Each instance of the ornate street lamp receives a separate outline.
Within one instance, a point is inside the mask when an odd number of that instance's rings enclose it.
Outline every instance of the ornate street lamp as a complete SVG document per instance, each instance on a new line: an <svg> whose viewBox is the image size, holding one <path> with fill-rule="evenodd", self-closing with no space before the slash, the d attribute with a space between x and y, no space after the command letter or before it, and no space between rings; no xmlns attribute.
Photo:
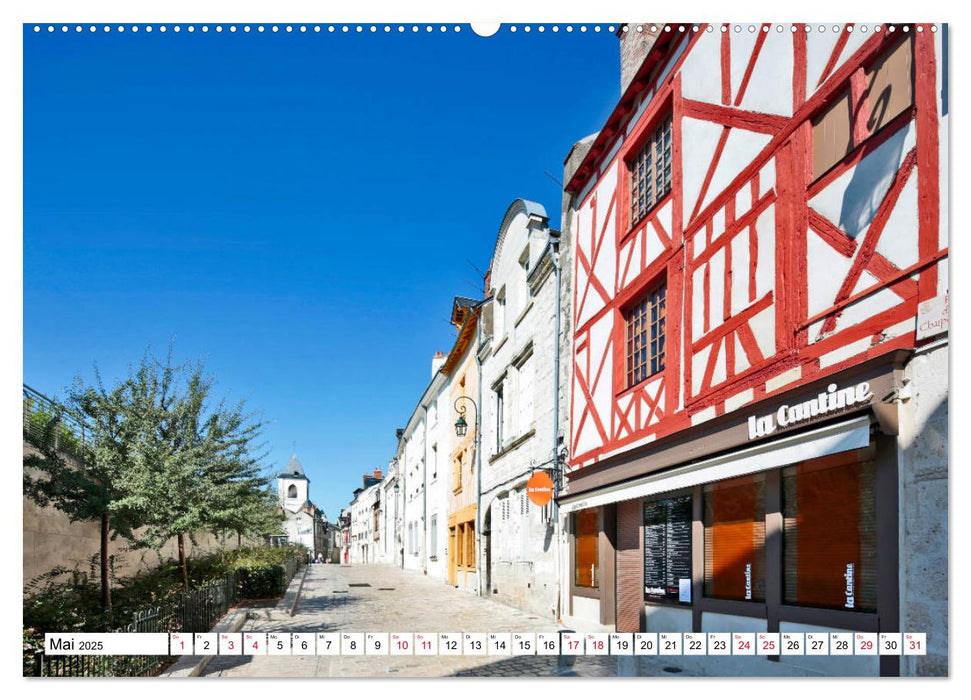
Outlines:
<svg viewBox="0 0 971 700"><path fill-rule="evenodd" d="M455 424L455 429L457 437L464 437L467 433L468 427L468 423L465 418L465 408L459 405L463 400L469 402L476 411L477 413L477 407L474 401L469 396L459 396L454 403L454 408L460 413Z"/></svg>

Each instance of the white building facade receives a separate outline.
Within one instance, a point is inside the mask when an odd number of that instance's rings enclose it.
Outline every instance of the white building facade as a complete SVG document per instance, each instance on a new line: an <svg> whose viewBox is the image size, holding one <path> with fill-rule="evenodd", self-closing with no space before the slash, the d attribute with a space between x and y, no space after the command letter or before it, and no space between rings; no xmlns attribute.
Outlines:
<svg viewBox="0 0 971 700"><path fill-rule="evenodd" d="M290 543L304 545L312 558L319 553L326 557L329 553L327 531L329 527L326 516L309 498L309 490L310 482L297 455L293 454L284 470L277 476L278 494L280 505L286 518L283 525L286 540ZM272 538L279 542L279 536Z"/></svg>
<svg viewBox="0 0 971 700"><path fill-rule="evenodd" d="M397 491L391 486L400 515L400 544L395 562L405 568L422 572L441 580L445 579L444 557L446 550L446 541L442 522L447 516L446 480L442 477L442 429L448 425L440 420L440 398L447 387L447 377L440 371L445 357L437 352L432 362L432 377L404 428L400 431L399 444L394 466L397 477Z"/></svg>
<svg viewBox="0 0 971 700"><path fill-rule="evenodd" d="M365 487L357 491L354 499L350 505L350 535L349 564L378 563L381 558L381 529L380 525L382 506L382 476L380 470L376 470L373 476L364 475Z"/></svg>
<svg viewBox="0 0 971 700"><path fill-rule="evenodd" d="M553 506L538 507L527 498L526 485L532 474L543 469L553 477L554 455L558 454L567 414L564 393L558 411L554 410L556 402L554 368L558 354L555 340L558 290L556 267L558 263L559 232L550 230L544 206L519 198L510 205L500 226L488 276L488 292L478 350L481 367L482 422L481 459L481 542L482 592L506 603L555 620L558 616L558 529L553 518Z"/></svg>

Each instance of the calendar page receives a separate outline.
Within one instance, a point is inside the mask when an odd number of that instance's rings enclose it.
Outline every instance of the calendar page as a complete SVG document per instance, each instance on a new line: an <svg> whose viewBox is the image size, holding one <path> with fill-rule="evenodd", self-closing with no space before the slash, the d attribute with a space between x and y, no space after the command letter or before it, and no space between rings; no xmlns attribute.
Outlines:
<svg viewBox="0 0 971 700"><path fill-rule="evenodd" d="M22 233L23 338L23 677L55 678L778 677L855 677L941 677L950 673L948 602L949 405L950 27L940 7L836 8L827 22L802 22L803 10L751 8L748 22L707 9L691 22L660 21L672 8L624 6L533 16L513 7L487 24L448 9L288 7L249 9L26 9L17 26L22 53Z"/></svg>

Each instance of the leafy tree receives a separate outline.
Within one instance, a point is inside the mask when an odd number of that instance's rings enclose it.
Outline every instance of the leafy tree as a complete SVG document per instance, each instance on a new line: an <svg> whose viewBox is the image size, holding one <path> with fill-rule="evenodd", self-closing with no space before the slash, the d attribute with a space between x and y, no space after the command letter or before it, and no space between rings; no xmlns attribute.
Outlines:
<svg viewBox="0 0 971 700"><path fill-rule="evenodd" d="M91 387L76 379L65 406L31 413L25 422L24 438L33 448L24 456L24 493L42 505L50 504L66 513L72 521L97 520L101 523L100 561L102 609L110 614L111 604L109 541L123 535L133 546L161 546L173 537L177 539L183 588L188 591L189 581L185 539L200 531L234 531L239 536L275 530L267 480L260 472L263 458L258 441L264 424L245 412L244 403L212 402L212 381L200 363L193 368L173 365L171 348L165 362L146 354L139 365L109 391L95 368L96 383ZM69 411L89 427L84 441L66 441L62 416Z"/></svg>
<svg viewBox="0 0 971 700"><path fill-rule="evenodd" d="M234 533L237 539L237 550L241 549L243 537L259 537L280 532L285 519L279 505L278 495L267 485L261 489L239 488L228 491L227 507L217 517L217 530Z"/></svg>
<svg viewBox="0 0 971 700"><path fill-rule="evenodd" d="M259 439L263 424L246 413L242 402L232 405L212 400L213 381L200 363L190 370L173 369L169 360L164 366L157 364L147 368L134 390L134 416L145 416L148 429L141 432L127 486L129 494L124 503L146 514L148 538L159 546L173 537L177 539L179 561L185 589L189 587L186 537L192 540L194 532L225 529L228 522L241 522L233 511L255 492L265 487L265 481L260 475Z"/></svg>
<svg viewBox="0 0 971 700"><path fill-rule="evenodd" d="M110 616L111 604L109 541L121 536L134 544L140 543L133 530L142 523L142 511L126 504L126 482L132 447L137 441L138 424L128 421L131 377L109 390L104 385L96 368L96 384L87 387L78 378L69 393L66 406L55 404L52 410L34 413L24 431L24 440L33 448L24 455L23 489L25 494L42 506L51 505L65 513L71 521L100 521L100 569L101 607ZM69 413L84 422L88 429L84 441L72 440L66 450L63 439L65 418Z"/></svg>

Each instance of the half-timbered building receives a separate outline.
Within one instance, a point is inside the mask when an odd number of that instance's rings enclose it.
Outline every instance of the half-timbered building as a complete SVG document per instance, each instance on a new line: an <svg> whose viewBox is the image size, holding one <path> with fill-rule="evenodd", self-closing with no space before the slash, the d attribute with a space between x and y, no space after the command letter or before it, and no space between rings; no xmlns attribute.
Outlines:
<svg viewBox="0 0 971 700"><path fill-rule="evenodd" d="M797 633L818 630L927 632L927 656L819 657L823 673L947 674L947 117L946 28L929 25L795 25L660 25L616 106L568 181L564 222L575 245L569 471L561 508L570 531L567 614L621 631L703 631ZM813 667L814 658L780 656L781 662Z"/></svg>

